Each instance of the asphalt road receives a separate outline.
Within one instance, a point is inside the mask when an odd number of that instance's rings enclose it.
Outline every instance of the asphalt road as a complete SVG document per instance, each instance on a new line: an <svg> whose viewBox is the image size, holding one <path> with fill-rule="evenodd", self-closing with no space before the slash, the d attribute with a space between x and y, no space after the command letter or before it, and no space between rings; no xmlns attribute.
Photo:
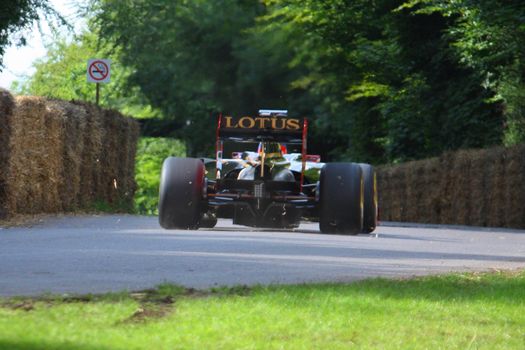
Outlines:
<svg viewBox="0 0 525 350"><path fill-rule="evenodd" d="M315 223L305 223L295 231L261 230L232 225L231 221L221 220L215 229L194 231L167 231L160 228L155 217L125 216L91 216L48 219L32 228L0 228L0 296L33 295L47 292L58 293L81 293L145 289L163 282L170 282L190 287L203 288L224 285L316 282L327 281L351 281L375 276L398 277L441 273L449 271L470 271L525 268L525 231L516 230L386 224L377 229L377 235L342 236L320 234Z"/></svg>

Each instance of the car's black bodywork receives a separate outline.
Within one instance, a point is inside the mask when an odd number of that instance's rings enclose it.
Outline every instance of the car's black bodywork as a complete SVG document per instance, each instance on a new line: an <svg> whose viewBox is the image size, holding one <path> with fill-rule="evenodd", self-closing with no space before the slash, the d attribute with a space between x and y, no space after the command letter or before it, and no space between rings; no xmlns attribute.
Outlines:
<svg viewBox="0 0 525 350"><path fill-rule="evenodd" d="M377 194L373 169L369 166L365 169L374 177L363 178L363 166L353 163L320 164L309 172L310 176L305 176L307 165L306 143L308 123L306 119L288 118L286 111L278 110L261 110L258 117L246 117L236 118L228 116L218 118L215 160L205 159L199 160L201 165L186 158L168 158L165 162L161 179L159 213L161 225L166 228L179 228L194 229L200 227L214 227L218 217L233 218L233 223L248 226L274 228L293 228L299 226L302 219L319 221L321 232L351 234L374 231L377 219ZM257 159L223 159L225 142L237 143L241 149L246 144L259 144ZM292 170L277 147L282 144L300 147L300 166ZM365 209L374 213L369 213L368 227L364 227ZM195 191L201 191L197 199ZM365 193L371 193L366 200ZM365 186L373 190L366 191Z"/></svg>
<svg viewBox="0 0 525 350"><path fill-rule="evenodd" d="M217 134L217 154L218 172L215 180L209 188L209 196L208 205L215 210L218 216L232 216L234 224L250 226L276 228L290 228L297 227L306 210L314 211L316 207L315 198L315 186L304 186L304 178L298 173L293 174L292 181L280 181L275 179L271 166L264 164L254 165L254 178L249 180L239 179L239 173L245 167L241 165L225 173L221 173L221 161L222 147L224 142L252 143L258 142L262 144L273 143L284 143L288 145L301 145L306 143L306 135L307 121L296 118L288 118L285 111L262 111L257 118L246 117L236 118L228 116L219 118ZM223 206L231 208L225 210Z"/></svg>

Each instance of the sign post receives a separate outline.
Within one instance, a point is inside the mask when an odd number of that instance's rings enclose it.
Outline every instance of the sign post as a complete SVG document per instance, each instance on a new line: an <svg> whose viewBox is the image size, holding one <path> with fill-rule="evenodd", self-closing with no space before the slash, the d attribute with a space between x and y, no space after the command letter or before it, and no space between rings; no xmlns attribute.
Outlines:
<svg viewBox="0 0 525 350"><path fill-rule="evenodd" d="M87 65L87 81L89 82L96 83L96 104L99 105L100 93L100 83L106 83L110 82L110 67L111 61L107 59L89 59Z"/></svg>

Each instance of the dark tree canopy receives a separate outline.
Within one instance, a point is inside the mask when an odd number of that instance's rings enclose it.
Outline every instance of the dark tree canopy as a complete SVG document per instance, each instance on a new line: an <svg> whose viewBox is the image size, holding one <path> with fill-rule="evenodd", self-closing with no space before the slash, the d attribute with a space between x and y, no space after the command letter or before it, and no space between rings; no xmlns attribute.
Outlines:
<svg viewBox="0 0 525 350"><path fill-rule="evenodd" d="M12 35L19 31L31 26L33 22L39 19L39 10L47 7L48 0L3 0L0 4L0 71L2 68L2 58L5 49L13 40ZM20 35L16 38L15 42L21 45L25 45L25 37Z"/></svg>
<svg viewBox="0 0 525 350"><path fill-rule="evenodd" d="M148 122L155 134L184 138L190 155L209 155L213 147L214 114L218 112L237 114L253 113L259 108L288 108L293 115L311 118L310 149L328 160L345 159L375 163L396 162L438 155L447 150L524 142L525 136L525 2L514 0L375 0L124 0L92 0L90 30L104 39L97 45L114 54L116 62L127 69L117 95L132 97L114 103L117 108L129 101L146 100L164 121ZM55 86L70 79L65 75L54 80ZM70 58L76 56L71 48L65 50ZM45 62L40 71L49 72ZM46 87L40 84L38 91L44 91Z"/></svg>
<svg viewBox="0 0 525 350"><path fill-rule="evenodd" d="M6 47L13 43L22 46L26 44L26 31L31 29L32 25L43 17L54 20L62 24L66 24L64 18L50 6L48 0L2 0L0 3L0 72L3 67L2 60Z"/></svg>

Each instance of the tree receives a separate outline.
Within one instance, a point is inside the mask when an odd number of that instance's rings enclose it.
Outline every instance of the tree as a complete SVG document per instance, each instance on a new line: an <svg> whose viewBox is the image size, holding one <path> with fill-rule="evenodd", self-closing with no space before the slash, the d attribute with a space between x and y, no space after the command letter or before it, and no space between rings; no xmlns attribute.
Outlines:
<svg viewBox="0 0 525 350"><path fill-rule="evenodd" d="M496 94L493 99L501 102L506 119L505 124L505 144L509 145L525 141L525 77L523 73L525 69L525 2L517 0L462 0L453 2L442 0L414 0L406 3L404 7L413 8L419 13L427 14L436 13L451 19L452 25L447 28L447 33L451 41L450 45L459 58L463 65L475 70L480 75L484 87L494 90Z"/></svg>
<svg viewBox="0 0 525 350"><path fill-rule="evenodd" d="M476 37L475 45L469 43L467 33L476 34L467 24L474 25L482 20L500 30L502 39L508 37L503 21L509 15L508 10L498 12L499 19L484 19L489 7L488 0L478 2L462 0L456 2L425 0L407 2L400 0L357 1L333 0L237 0L219 1L151 0L131 1L99 0L94 2L92 27L106 40L103 46L115 48L119 53L119 59L129 70L127 85L137 87L149 103L160 110L164 118L181 126L189 155L208 155L213 146L213 114L219 111L235 114L255 113L258 107L287 107L297 115L313 116L311 138L314 152L336 159L349 159L374 163L395 162L437 155L446 150L470 147L482 147L501 143L504 121L502 115L504 107L520 109L519 93L512 95L513 87L522 84L518 74L521 56L515 54L513 47L499 42L505 57L471 48L491 42L491 38ZM488 78L498 76L498 85ZM481 31L488 37L491 30Z"/></svg>
<svg viewBox="0 0 525 350"><path fill-rule="evenodd" d="M309 72L293 83L314 93L322 103L319 107L320 123L336 128L340 137L348 140L336 152L352 159L373 162L399 161L439 154L445 150L466 147L479 147L500 143L502 122L498 104L486 100L494 96L493 91L482 87L482 80L473 69L462 66L450 48L450 38L443 34L452 23L441 14L422 13L401 7L403 1L346 1L342 0L320 1L270 1L272 8L270 19L283 25L292 22L306 33L305 39L294 60L303 62Z"/></svg>
<svg viewBox="0 0 525 350"><path fill-rule="evenodd" d="M87 59L101 56L112 60L112 72L110 84L101 84L101 95L100 102L102 106L116 109L125 114L140 118L155 117L159 113L150 107L140 93L138 87L129 85L127 79L132 70L121 63L119 51L99 44L97 32L85 32L71 42L58 37L49 47L46 56L34 64L36 71L29 79L20 83L15 81L14 89L20 93L58 98L66 100L74 100L95 101L95 83L87 83L86 74Z"/></svg>
<svg viewBox="0 0 525 350"><path fill-rule="evenodd" d="M261 9L257 0L232 1L195 1L147 0L139 2L105 0L99 2L95 22L100 28L102 36L117 47L122 48L122 62L133 69L129 77L130 84L137 85L153 106L160 109L165 117L176 120L184 125L183 133L189 154L196 155L208 154L213 143L213 114L218 111L230 113L243 113L243 99L239 97L236 80L239 63L236 50L240 47L244 31L253 24L258 13Z"/></svg>
<svg viewBox="0 0 525 350"><path fill-rule="evenodd" d="M49 19L53 22L57 22L60 24L68 25L62 16L49 5L48 0L3 0L0 5L0 72L3 67L2 59L6 47L13 43L22 46L26 44L26 40L24 30L28 30L32 26L34 22L38 22L43 17ZM13 38L14 34L17 37Z"/></svg>

